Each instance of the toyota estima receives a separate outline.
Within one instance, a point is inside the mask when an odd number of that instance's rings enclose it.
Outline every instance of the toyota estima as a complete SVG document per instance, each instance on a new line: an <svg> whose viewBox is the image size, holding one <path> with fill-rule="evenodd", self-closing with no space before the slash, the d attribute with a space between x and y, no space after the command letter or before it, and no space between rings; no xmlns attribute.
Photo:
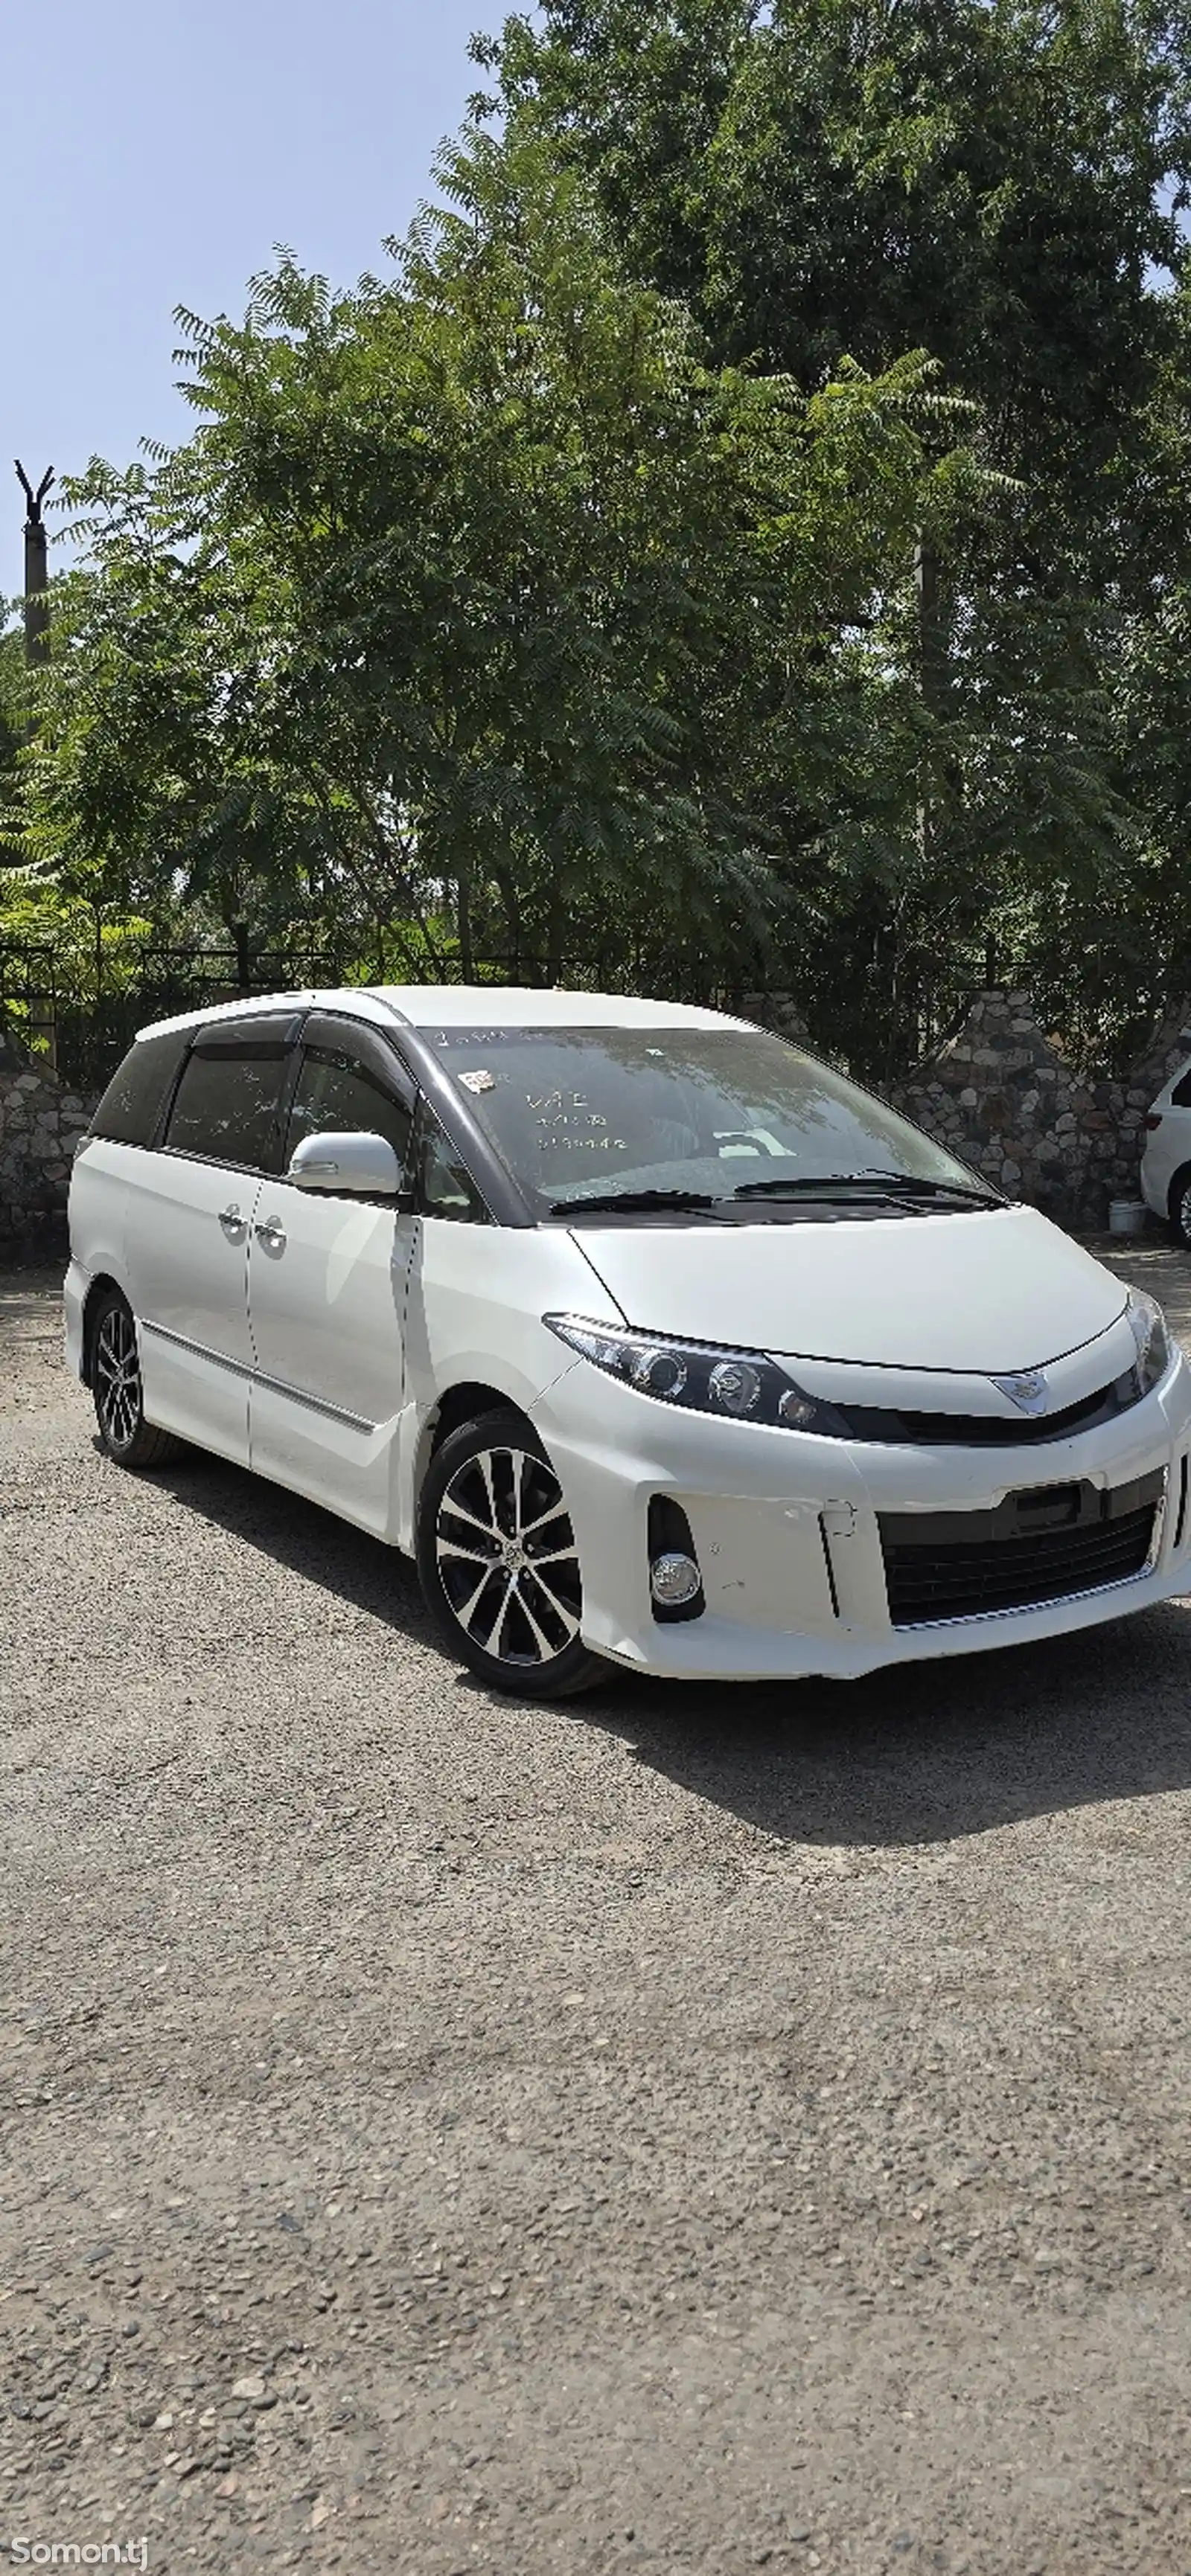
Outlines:
<svg viewBox="0 0 1191 2576"><path fill-rule="evenodd" d="M126 1467L152 1467L180 1435L300 1492L416 1558L430 1608L450 1645L489 1682L544 1698L576 1691L613 1665L668 1676L853 1676L896 1662L1070 1632L1188 1589L1190 1380L1152 1299L1127 1288L1037 1212L1015 1204L838 1072L755 1026L699 1008L574 992L443 987L310 993L230 1006L146 1029L111 1082L72 1170L67 1354L93 1395L103 1444Z"/></svg>

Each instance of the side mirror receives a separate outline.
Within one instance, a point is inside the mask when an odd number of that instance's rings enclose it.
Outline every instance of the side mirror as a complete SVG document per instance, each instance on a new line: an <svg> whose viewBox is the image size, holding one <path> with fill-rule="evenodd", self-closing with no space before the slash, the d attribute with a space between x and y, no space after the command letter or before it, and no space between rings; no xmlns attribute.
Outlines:
<svg viewBox="0 0 1191 2576"><path fill-rule="evenodd" d="M374 1132L325 1132L307 1136L295 1147L285 1179L298 1188L327 1191L337 1194L390 1198L410 1205L408 1193L401 1193L401 1167L392 1144Z"/></svg>

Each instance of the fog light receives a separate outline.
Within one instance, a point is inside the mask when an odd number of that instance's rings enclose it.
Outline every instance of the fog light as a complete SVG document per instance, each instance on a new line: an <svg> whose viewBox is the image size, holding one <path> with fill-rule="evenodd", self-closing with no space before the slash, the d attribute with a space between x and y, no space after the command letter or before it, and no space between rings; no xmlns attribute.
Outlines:
<svg viewBox="0 0 1191 2576"><path fill-rule="evenodd" d="M695 1599L701 1587L701 1577L698 1565L692 1557L684 1553L669 1551L654 1557L650 1566L650 1586L653 1599L662 1607L677 1608Z"/></svg>

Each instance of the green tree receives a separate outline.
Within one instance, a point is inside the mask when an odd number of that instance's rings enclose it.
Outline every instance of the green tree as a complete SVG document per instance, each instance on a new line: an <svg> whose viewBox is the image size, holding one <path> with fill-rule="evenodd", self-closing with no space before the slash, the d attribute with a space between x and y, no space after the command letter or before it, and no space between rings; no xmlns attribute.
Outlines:
<svg viewBox="0 0 1191 2576"><path fill-rule="evenodd" d="M1109 470L1166 342L1153 270L1177 271L1183 256L1176 217L1191 177L1191 8L1143 0L799 0L669 0L545 0L539 28L513 17L499 40L476 40L476 58L497 71L504 106L546 132L593 177L633 272L688 300L722 360L753 360L815 386L847 355L878 372L909 349L927 349L952 385L979 401L1002 468L1068 483Z"/></svg>
<svg viewBox="0 0 1191 2576"><path fill-rule="evenodd" d="M986 933L999 931L1027 972L1062 914L1110 912L1148 837L1144 773L1119 761L1123 637L1143 632L1184 538L1170 478L1158 470L1150 423L1158 388L1179 360L1173 298L1162 283L1186 263L1179 225L1191 169L1191 12L1149 0L792 0L546 1L535 23L512 17L498 40L476 43L511 127L542 133L592 180L632 272L688 299L719 363L749 357L812 388L847 355L878 371L920 348L978 412L974 441L988 475L985 506L946 537L922 528L916 609L893 642L901 672L916 674L923 707L914 832L903 831L896 866L856 880L814 948L807 1001L863 983L879 1015L891 981L977 973Z"/></svg>
<svg viewBox="0 0 1191 2576"><path fill-rule="evenodd" d="M63 486L77 513L74 533L85 549L75 567L53 585L52 663L34 684L35 727L25 758L26 847L53 872L64 893L163 923L182 906L197 906L224 929L244 917L262 934L281 926L300 901L301 870L314 841L301 801L272 763L261 727L272 644L264 598L236 581L219 531L204 525L169 460L118 473L96 459L87 475Z"/></svg>
<svg viewBox="0 0 1191 2576"><path fill-rule="evenodd" d="M608 972L749 980L774 942L857 871L894 866L911 825L922 706L893 643L911 610L913 533L925 526L946 542L977 507L980 480L961 443L968 424L913 360L872 379L852 365L809 397L785 379L709 366L683 309L622 273L589 185L535 138L504 146L474 136L442 162L443 203L397 251L396 277L337 297L287 258L256 284L244 324L187 322L198 429L182 450L122 478L97 465L74 497L90 512L90 560L60 589L29 777L31 843L127 902L183 897L325 917L336 909L441 970L445 919L464 975L497 950L529 974Z"/></svg>

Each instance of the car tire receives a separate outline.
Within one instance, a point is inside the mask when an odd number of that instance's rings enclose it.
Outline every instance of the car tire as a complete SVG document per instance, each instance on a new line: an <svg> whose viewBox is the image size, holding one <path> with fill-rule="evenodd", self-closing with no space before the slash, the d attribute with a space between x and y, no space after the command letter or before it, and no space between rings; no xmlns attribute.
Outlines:
<svg viewBox="0 0 1191 2576"><path fill-rule="evenodd" d="M448 1648L491 1686L529 1699L554 1700L570 1697L608 1678L610 1667L584 1645L580 1633L582 1597L578 1555L562 1488L540 1440L525 1417L510 1408L470 1421L446 1435L428 1467L419 1502L416 1543L418 1568L426 1604Z"/></svg>
<svg viewBox="0 0 1191 2576"><path fill-rule="evenodd" d="M1170 1223L1177 1238L1186 1248L1191 1249L1191 1163L1177 1172L1170 1185L1168 1203Z"/></svg>
<svg viewBox="0 0 1191 2576"><path fill-rule="evenodd" d="M116 1289L103 1294L90 1326L90 1381L100 1438L106 1454L123 1468L141 1470L160 1465L178 1454L182 1445L174 1436L149 1424L144 1417L141 1372L135 1321L126 1299Z"/></svg>

